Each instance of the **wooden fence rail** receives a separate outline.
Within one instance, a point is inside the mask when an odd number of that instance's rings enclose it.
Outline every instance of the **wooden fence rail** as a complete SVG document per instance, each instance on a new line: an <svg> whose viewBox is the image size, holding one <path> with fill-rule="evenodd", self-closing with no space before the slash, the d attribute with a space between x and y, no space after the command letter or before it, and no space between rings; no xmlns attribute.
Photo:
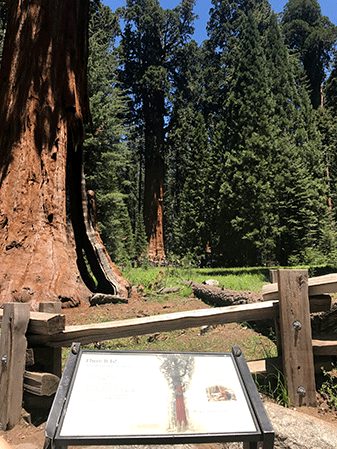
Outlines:
<svg viewBox="0 0 337 449"><path fill-rule="evenodd" d="M307 405L315 403L314 393L315 388L313 355L337 355L337 340L311 340L311 331L309 309L316 312L330 309L331 298L323 295L337 290L337 274L307 280L307 272L302 270L278 270L279 284L274 284L264 287L265 298L273 299L258 303L183 312L105 323L77 326L65 326L65 318L55 304L41 305L42 312L28 312L27 330L22 326L17 327L10 335L20 342L21 353L26 338L33 357L48 360L50 364L46 373L34 374L28 372L24 377L24 361L19 363L21 371L16 375L14 383L19 384L25 382L26 390L38 394L48 391L55 391L55 375L61 377L61 348L76 342L84 344L113 339L215 324L273 319L281 330L278 348L282 351L283 369L286 374L290 399L294 405ZM0 360L8 353L7 345L8 313L7 308L27 307L27 304L4 304L4 310L0 309L0 322L2 329L0 340ZM5 429L14 424L16 418L8 418L9 415L17 417L17 410L21 408L21 400L9 401L7 396L5 409L15 408L14 415L7 411L5 417L2 411L4 403L0 404L0 427ZM9 386L8 367L0 362L0 398L3 398L1 391L7 391ZM310 291L314 296L309 298ZM53 309L57 313L50 313Z"/></svg>
<svg viewBox="0 0 337 449"><path fill-rule="evenodd" d="M155 316L94 324L75 326L66 326L63 332L55 334L45 335L41 337L38 335L27 335L29 343L33 346L42 342L46 345L53 347L63 347L70 346L74 341L84 344L124 337L128 337L158 332L166 332L176 330L196 327L213 324L220 324L236 322L262 320L270 318L274 318L278 316L278 303L274 301L269 301L263 303L242 305L238 306L230 306L213 309L205 309L159 315Z"/></svg>

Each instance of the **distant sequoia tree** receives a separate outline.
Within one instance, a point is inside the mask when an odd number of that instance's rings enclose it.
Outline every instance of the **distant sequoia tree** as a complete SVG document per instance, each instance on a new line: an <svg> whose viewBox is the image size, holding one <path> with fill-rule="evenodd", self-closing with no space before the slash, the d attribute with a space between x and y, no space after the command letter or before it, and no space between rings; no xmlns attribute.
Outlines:
<svg viewBox="0 0 337 449"><path fill-rule="evenodd" d="M84 124L90 121L87 86L87 68L89 0L11 0L8 4L8 21L0 75L0 243L0 305L9 301L30 301L34 310L40 301L61 301L64 306L76 306L83 300L88 300L94 291L127 297L130 286L111 261L95 231L95 224L90 221L82 167L82 149L84 138Z"/></svg>

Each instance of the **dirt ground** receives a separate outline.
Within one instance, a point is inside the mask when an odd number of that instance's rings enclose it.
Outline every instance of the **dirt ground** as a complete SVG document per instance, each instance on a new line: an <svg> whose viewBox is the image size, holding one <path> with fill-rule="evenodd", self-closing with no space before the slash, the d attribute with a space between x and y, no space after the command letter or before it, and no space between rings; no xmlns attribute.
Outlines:
<svg viewBox="0 0 337 449"><path fill-rule="evenodd" d="M87 304L83 304L78 308L62 310L66 317L66 325L76 325L106 321L121 320L130 318L150 316L165 313L169 313L206 308L210 307L197 298L191 297L177 300L175 296L169 296L162 298L159 302L149 296L145 297L134 290L127 304L107 304L99 306L91 307ZM36 427L29 422L29 416L25 415L19 424L12 429L5 432L0 430L0 435L15 448L32 449L31 444L36 448L42 448L44 441L44 430L45 422ZM251 338L253 330L245 327L233 324L229 325L219 326L207 333L207 344L211 346L213 338L220 339L223 341L224 352L230 350L231 345L239 343ZM318 406L314 408L312 407L306 407L298 408L299 412L307 414L331 423L337 425L337 411L329 408L326 401L322 396L318 394ZM178 339L186 339L190 338L190 334L182 332L181 332Z"/></svg>

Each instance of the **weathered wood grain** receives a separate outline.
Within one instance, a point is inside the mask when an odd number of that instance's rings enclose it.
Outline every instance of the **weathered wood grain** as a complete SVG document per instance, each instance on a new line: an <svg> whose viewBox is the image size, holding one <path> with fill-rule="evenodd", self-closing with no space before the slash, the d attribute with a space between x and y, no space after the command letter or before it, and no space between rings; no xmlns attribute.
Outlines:
<svg viewBox="0 0 337 449"><path fill-rule="evenodd" d="M308 283L308 292L309 296L313 296L317 295L333 293L337 292L337 273L332 274L311 278L309 278ZM264 285L262 291L262 295L264 300L275 300L279 299L278 284L276 283ZM278 271L283 271L282 269Z"/></svg>
<svg viewBox="0 0 337 449"><path fill-rule="evenodd" d="M288 393L291 403L296 406L309 405L313 406L316 405L316 391L311 330L308 290L308 277L307 270L293 270L279 270L279 291L280 295L279 304L282 350L284 372L286 376L287 382ZM305 393L303 396L298 388L303 388Z"/></svg>
<svg viewBox="0 0 337 449"><path fill-rule="evenodd" d="M74 342L78 342L84 344L118 338L160 332L170 331L213 324L236 322L261 320L278 317L278 305L273 301L260 303L209 309L195 310L162 315L96 324L66 327L62 333L47 336L43 339L39 336L28 335L29 343L33 345L43 341L46 344L53 347L69 346Z"/></svg>
<svg viewBox="0 0 337 449"><path fill-rule="evenodd" d="M326 355L333 356L337 356L337 336L335 335L336 336L331 336L327 338L327 339L321 336L317 339L315 338L312 340L313 350L315 356L321 355L328 356Z"/></svg>
<svg viewBox="0 0 337 449"><path fill-rule="evenodd" d="M44 348L49 352L45 356L43 360L43 370L51 373L61 378L62 370L62 348ZM44 312L54 314L61 314L61 302L44 302L39 304L39 312ZM35 348L34 353L38 356L38 352L42 350L43 352L43 348ZM65 330L65 317L61 324L61 330Z"/></svg>
<svg viewBox="0 0 337 449"><path fill-rule="evenodd" d="M30 312L30 316L28 328L27 332L29 333L43 335L49 335L53 334L58 333L65 329L65 316L58 313L48 313L34 312ZM3 316L3 309L0 309L0 324Z"/></svg>
<svg viewBox="0 0 337 449"><path fill-rule="evenodd" d="M23 385L23 377L25 368L27 341L25 336L28 324L30 305L25 303L5 303L4 306L3 320L0 341L0 421L2 430L6 430L11 428L18 424L21 416Z"/></svg>
<svg viewBox="0 0 337 449"><path fill-rule="evenodd" d="M60 378L54 374L48 373L44 373L25 371L23 380L24 380L23 384L24 390L30 393L40 396L50 396L56 392L59 382Z"/></svg>
<svg viewBox="0 0 337 449"><path fill-rule="evenodd" d="M36 312L30 312L30 318L27 332L29 333L43 335L49 335L56 334L60 332L65 329L65 316L60 314L55 314Z"/></svg>

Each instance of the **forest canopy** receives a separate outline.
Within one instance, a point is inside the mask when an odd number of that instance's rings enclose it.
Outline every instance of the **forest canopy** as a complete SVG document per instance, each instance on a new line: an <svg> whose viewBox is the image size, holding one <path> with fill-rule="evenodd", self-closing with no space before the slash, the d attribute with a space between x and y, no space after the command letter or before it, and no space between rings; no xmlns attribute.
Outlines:
<svg viewBox="0 0 337 449"><path fill-rule="evenodd" d="M289 0L280 16L273 13L268 0L212 0L207 27L208 38L200 45L193 40L195 0L182 0L172 9L163 9L157 0L127 0L125 7L113 11L98 0L90 0L88 79L92 123L87 125L84 146L84 165L87 187L96 194L98 226L105 245L112 259L117 262L150 260L176 259L187 256L201 264L235 266L277 263L282 265L302 263L337 263L336 221L337 217L337 56L336 52L337 28L322 14L318 0ZM2 44L6 22L6 5L0 1L0 49Z"/></svg>

